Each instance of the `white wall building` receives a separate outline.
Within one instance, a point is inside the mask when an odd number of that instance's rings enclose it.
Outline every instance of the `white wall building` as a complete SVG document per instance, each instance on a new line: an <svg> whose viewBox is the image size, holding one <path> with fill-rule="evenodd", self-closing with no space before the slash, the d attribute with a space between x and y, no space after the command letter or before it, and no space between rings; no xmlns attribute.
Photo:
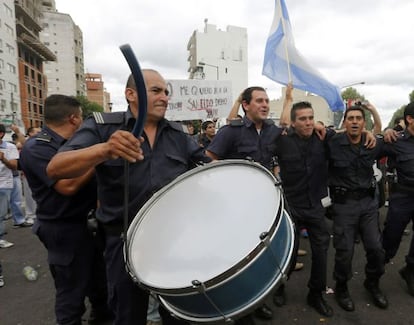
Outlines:
<svg viewBox="0 0 414 325"><path fill-rule="evenodd" d="M248 44L247 29L242 27L228 26L225 31L217 29L216 25L209 24L206 18L204 30L202 32L195 30L189 40L187 47L189 54L188 58L189 66L188 70L190 79L222 80L232 82L232 89L233 99L237 97L248 85Z"/></svg>
<svg viewBox="0 0 414 325"><path fill-rule="evenodd" d="M84 74L83 41L82 31L73 21L70 15L63 13L57 12L53 1L44 7L42 22L42 26L43 30L40 34L40 39L56 56L58 60L45 62L44 68L44 72L47 76L48 84L48 95L57 93L72 96L82 95L86 96L86 88Z"/></svg>
<svg viewBox="0 0 414 325"><path fill-rule="evenodd" d="M0 0L0 123L7 125L14 123L18 124L21 119L20 102L19 82L18 63L18 52L16 38L16 29L15 6L13 0Z"/></svg>

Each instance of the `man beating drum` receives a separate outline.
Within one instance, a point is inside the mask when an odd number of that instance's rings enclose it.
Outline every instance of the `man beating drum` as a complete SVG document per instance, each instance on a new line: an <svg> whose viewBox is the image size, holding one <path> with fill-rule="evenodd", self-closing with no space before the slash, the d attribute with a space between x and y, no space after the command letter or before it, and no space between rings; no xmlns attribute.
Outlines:
<svg viewBox="0 0 414 325"><path fill-rule="evenodd" d="M48 176L54 179L69 178L84 174L87 169L95 167L98 184L98 197L100 204L96 216L105 232L106 246L105 257L107 265L108 277L109 303L115 315L114 324L146 324L148 301L148 292L136 285L126 271L123 253L124 242L121 237L123 226L124 159L130 162L128 177L130 181L129 192L128 213L131 222L137 212L151 196L155 192L194 166L196 162L207 162L211 160L203 154L203 149L185 133L179 124L167 121L164 117L168 104L169 95L165 80L157 71L146 69L143 74L147 91L148 110L143 135L138 139L130 132L138 114L138 95L133 77L129 77L126 85L125 96L129 105L127 112L102 113L86 120L81 128L64 146L61 151L53 158L48 167ZM160 307L160 311L164 325L182 323Z"/></svg>

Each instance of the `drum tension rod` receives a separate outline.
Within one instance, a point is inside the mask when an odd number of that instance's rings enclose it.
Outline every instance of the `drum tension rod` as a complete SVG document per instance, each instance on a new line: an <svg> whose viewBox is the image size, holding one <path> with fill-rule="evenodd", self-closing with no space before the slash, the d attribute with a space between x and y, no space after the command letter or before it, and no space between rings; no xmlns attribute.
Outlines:
<svg viewBox="0 0 414 325"><path fill-rule="evenodd" d="M279 270L281 275L282 281L287 281L287 274L283 272L282 268L279 263L275 262L278 260L276 255L270 244L270 241L269 232L265 231L267 232L262 232L259 237L261 241L270 251L270 252L274 259L276 268Z"/></svg>
<svg viewBox="0 0 414 325"><path fill-rule="evenodd" d="M199 293L204 295L206 299L210 304L221 316L226 323L230 323L233 324L234 322L232 319L226 316L225 315L218 307L213 301L207 294L206 292L206 288L204 283L198 280L194 280L190 283L192 283L193 288L197 290Z"/></svg>

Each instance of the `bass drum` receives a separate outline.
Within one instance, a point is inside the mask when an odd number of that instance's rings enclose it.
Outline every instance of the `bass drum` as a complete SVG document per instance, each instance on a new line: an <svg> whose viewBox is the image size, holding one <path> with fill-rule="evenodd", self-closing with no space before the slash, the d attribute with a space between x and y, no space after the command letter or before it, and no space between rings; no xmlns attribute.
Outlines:
<svg viewBox="0 0 414 325"><path fill-rule="evenodd" d="M289 216L283 208L283 198L280 188L272 174L259 164L236 160L224 160L196 168L182 175L154 195L140 210L128 229L127 239L124 249L127 268L133 280L141 286L156 294L163 305L175 316L186 321L204 323L235 319L251 311L275 288L285 280L291 264L295 243L295 235L294 226Z"/></svg>

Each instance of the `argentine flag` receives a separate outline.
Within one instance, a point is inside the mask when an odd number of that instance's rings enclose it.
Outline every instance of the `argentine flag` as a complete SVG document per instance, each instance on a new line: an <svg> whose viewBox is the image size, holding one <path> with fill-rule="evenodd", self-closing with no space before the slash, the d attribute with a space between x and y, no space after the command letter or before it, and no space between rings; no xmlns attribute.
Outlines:
<svg viewBox="0 0 414 325"><path fill-rule="evenodd" d="M332 111L340 111L344 110L344 104L338 87L328 81L317 71L310 66L297 50L295 47L292 30L286 5L284 0L275 0L275 13L274 18L266 45L262 74L275 81L285 85L291 82L295 88L310 92L318 95L324 98Z"/></svg>

